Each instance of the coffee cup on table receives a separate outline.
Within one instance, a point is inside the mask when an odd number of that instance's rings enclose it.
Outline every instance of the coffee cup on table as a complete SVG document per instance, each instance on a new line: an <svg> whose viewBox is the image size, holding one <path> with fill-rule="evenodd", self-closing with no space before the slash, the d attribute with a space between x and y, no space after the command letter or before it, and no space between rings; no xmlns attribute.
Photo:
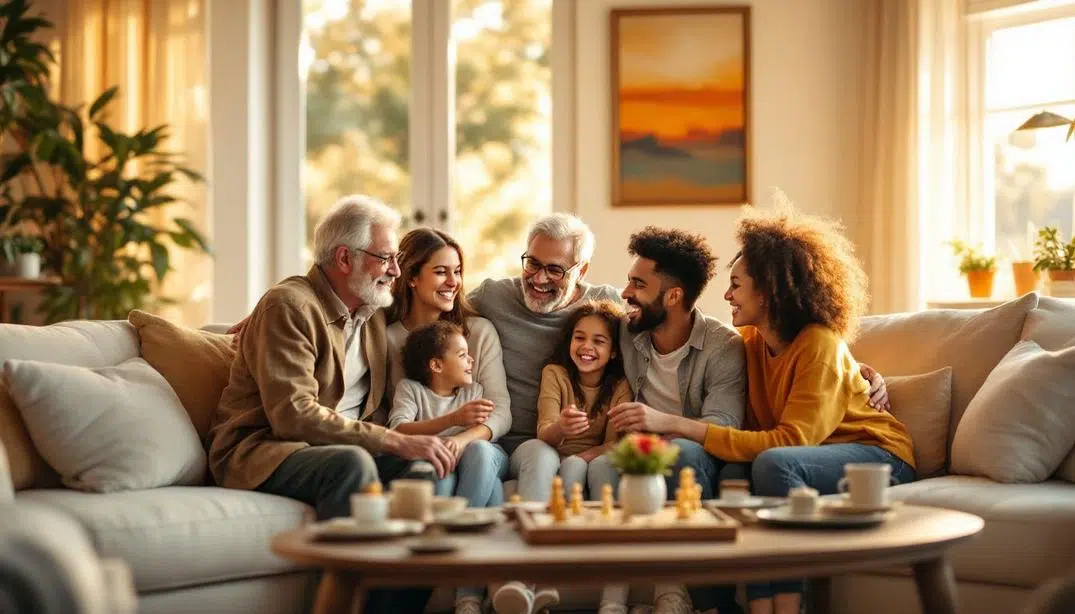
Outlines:
<svg viewBox="0 0 1075 614"><path fill-rule="evenodd" d="M790 490L788 496L788 502L790 513L795 516L810 516L816 513L818 508L819 494L817 490L806 486L800 486Z"/></svg>
<svg viewBox="0 0 1075 614"><path fill-rule="evenodd" d="M431 522L434 494L433 483L427 480L397 479L391 483L391 500L389 508L389 516L394 519L414 520L425 523Z"/></svg>
<svg viewBox="0 0 1075 614"><path fill-rule="evenodd" d="M382 494L356 493L351 495L350 500L352 517L357 525L361 527L380 527L386 522L388 515L388 498Z"/></svg>
<svg viewBox="0 0 1075 614"><path fill-rule="evenodd" d="M844 494L853 506L860 507L882 507L888 504L888 488L892 483L891 466L884 463L849 463L844 466L844 477L839 480L837 487L838 491Z"/></svg>
<svg viewBox="0 0 1075 614"><path fill-rule="evenodd" d="M749 498L750 494L750 486L749 481L738 479L727 479L720 482L720 497L722 501L729 503L739 503Z"/></svg>

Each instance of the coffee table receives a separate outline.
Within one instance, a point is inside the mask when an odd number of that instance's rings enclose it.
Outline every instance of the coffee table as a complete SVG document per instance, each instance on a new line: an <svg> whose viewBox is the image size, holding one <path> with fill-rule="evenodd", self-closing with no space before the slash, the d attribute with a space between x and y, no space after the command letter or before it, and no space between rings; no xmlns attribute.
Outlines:
<svg viewBox="0 0 1075 614"><path fill-rule="evenodd" d="M985 523L980 517L958 511L902 504L881 526L867 529L780 529L750 524L743 526L735 542L647 543L598 545L528 545L510 522L483 533L450 535L463 544L454 554L414 555L406 547L407 540L353 543L312 542L308 530L298 529L274 536L270 545L275 553L294 562L324 570L314 608L315 614L339 614L361 611L366 590L377 587L422 585L448 587L514 580L557 585L602 585L610 582L633 583L674 582L688 584L726 584L803 577L815 582L815 599L827 610L828 577L901 564L911 564L925 614L954 614L957 609L954 574L946 558L947 549L978 534Z"/></svg>

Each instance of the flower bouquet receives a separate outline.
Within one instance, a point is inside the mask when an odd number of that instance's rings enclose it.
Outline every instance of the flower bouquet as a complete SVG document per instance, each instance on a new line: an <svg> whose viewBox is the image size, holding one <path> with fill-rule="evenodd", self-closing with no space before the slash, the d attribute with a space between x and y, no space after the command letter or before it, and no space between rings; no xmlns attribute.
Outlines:
<svg viewBox="0 0 1075 614"><path fill-rule="evenodd" d="M624 475L669 475L679 453L679 447L669 443L657 435L643 434L629 434L610 452L612 464Z"/></svg>

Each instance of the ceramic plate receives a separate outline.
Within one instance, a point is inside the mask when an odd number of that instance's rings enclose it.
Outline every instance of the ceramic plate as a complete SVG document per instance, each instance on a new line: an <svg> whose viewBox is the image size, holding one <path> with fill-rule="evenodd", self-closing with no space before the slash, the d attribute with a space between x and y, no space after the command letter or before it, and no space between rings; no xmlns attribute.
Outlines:
<svg viewBox="0 0 1075 614"><path fill-rule="evenodd" d="M430 536L415 539L407 543L408 549L415 554L439 554L453 552L459 549L459 545L456 541L442 537Z"/></svg>
<svg viewBox="0 0 1075 614"><path fill-rule="evenodd" d="M341 541L389 539L421 533L424 528L423 523L411 520L389 520L378 526L361 526L357 524L350 518L338 518L311 525L311 529L316 539L327 541Z"/></svg>
<svg viewBox="0 0 1075 614"><path fill-rule="evenodd" d="M846 515L842 514L830 514L820 511L810 516L792 515L788 507L778 507L774 508L757 510L755 514L759 521L765 524L776 526L817 528L844 528L867 527L879 525L887 518L887 514L882 512L876 512L869 514Z"/></svg>
<svg viewBox="0 0 1075 614"><path fill-rule="evenodd" d="M722 499L717 499L705 501L705 503L719 508L732 509L757 509L777 507L786 503L786 499L781 497L759 497L751 496L744 499L733 501L726 501Z"/></svg>
<svg viewBox="0 0 1075 614"><path fill-rule="evenodd" d="M869 514L892 511L900 505L900 502L892 502L885 504L874 506L864 506L852 504L850 500L844 499L832 500L824 501L821 508L827 513L856 515L857 514Z"/></svg>
<svg viewBox="0 0 1075 614"><path fill-rule="evenodd" d="M504 518L500 511L496 509L470 509L454 516L442 520L438 524L446 530L451 531L478 531L486 529L502 522Z"/></svg>

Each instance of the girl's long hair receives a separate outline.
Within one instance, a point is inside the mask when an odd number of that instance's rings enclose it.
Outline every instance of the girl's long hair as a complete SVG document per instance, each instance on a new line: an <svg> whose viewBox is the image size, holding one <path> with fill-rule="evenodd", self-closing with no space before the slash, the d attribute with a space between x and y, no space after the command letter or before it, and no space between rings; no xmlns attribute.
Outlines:
<svg viewBox="0 0 1075 614"><path fill-rule="evenodd" d="M461 270L465 273L463 251L457 242L448 234L440 230L425 227L412 230L400 240L399 251L404 255L399 264L401 275L393 284L393 303L387 310L387 320L389 324L403 319L410 310L413 300L413 290L409 282L419 275L422 268L436 252L445 247L452 247L459 256ZM440 319L453 323L462 328L465 337L470 333L466 320L476 312L470 307L462 282L458 289L453 309L441 315Z"/></svg>
<svg viewBox="0 0 1075 614"><path fill-rule="evenodd" d="M560 338L547 363L558 365L566 369L576 399L581 403L585 398L580 381L579 369L571 356L571 343L576 325L585 317L595 316L601 319L608 329L612 355L605 367L598 386L599 390L592 404L587 410L589 417L594 417L606 403L610 402L618 384L625 377L622 359L619 349L620 327L624 312L616 303L606 300L595 301L591 300L581 303L571 315L561 331Z"/></svg>

